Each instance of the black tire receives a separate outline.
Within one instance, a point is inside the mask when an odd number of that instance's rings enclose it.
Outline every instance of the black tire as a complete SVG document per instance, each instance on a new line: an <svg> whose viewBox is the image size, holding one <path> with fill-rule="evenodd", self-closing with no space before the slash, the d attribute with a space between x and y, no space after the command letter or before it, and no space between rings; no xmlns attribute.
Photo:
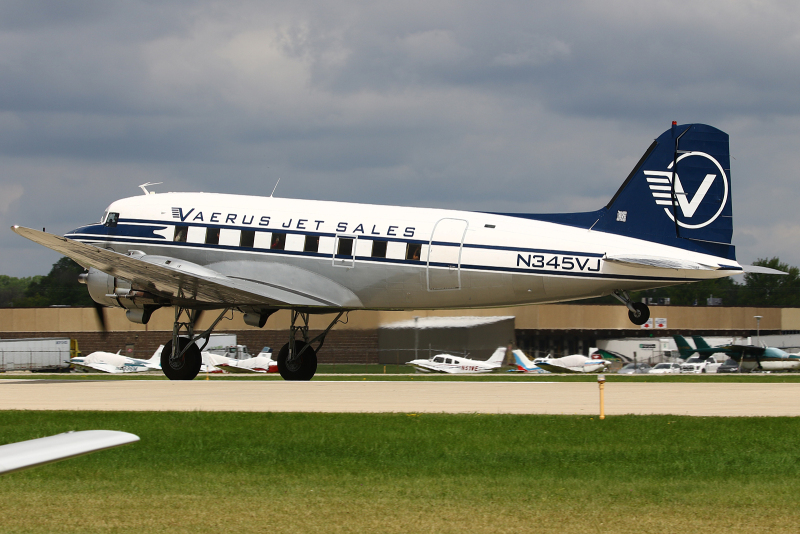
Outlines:
<svg viewBox="0 0 800 534"><path fill-rule="evenodd" d="M289 352L289 343L285 344L279 352L277 362L279 372L284 380L301 381L306 381L311 380L315 373L317 368L317 357L313 348L302 341L295 341L294 343L296 352L301 352L299 358L287 363Z"/></svg>
<svg viewBox="0 0 800 534"><path fill-rule="evenodd" d="M639 312L639 317L636 316L633 311L628 311L629 318L632 323L639 326L645 324L649 320L650 316L650 311L648 306L642 303L631 303L635 310Z"/></svg>
<svg viewBox="0 0 800 534"><path fill-rule="evenodd" d="M193 380L199 372L202 362L202 356L199 347L193 343L180 359L170 362L170 357L172 353L172 340L170 339L163 347L161 355L161 364L163 373L171 380ZM179 337L179 343L180 347L179 351L182 351L190 341L187 337Z"/></svg>

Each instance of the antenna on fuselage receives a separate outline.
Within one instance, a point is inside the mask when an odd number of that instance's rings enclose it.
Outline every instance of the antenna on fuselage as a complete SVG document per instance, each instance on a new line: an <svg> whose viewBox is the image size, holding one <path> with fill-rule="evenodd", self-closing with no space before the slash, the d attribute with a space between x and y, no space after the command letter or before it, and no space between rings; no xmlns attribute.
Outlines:
<svg viewBox="0 0 800 534"><path fill-rule="evenodd" d="M272 192L270 196L270 198L272 198L277 187L280 181L280 178L279 178L274 187Z"/></svg>
<svg viewBox="0 0 800 534"><path fill-rule="evenodd" d="M164 182L153 183L147 182L149 183L142 184L138 186L142 189L145 195L154 194L155 194L155 191L151 192L146 189L149 186L162 184Z"/></svg>

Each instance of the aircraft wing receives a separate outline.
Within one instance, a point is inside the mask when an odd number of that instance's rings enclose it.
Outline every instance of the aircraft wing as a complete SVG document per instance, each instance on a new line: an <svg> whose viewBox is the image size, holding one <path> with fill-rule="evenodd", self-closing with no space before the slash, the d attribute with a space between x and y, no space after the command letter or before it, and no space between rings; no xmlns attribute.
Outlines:
<svg viewBox="0 0 800 534"><path fill-rule="evenodd" d="M542 369L551 373L582 373L582 371L578 371L573 369L551 364L542 362L534 364Z"/></svg>
<svg viewBox="0 0 800 534"><path fill-rule="evenodd" d="M231 306L247 305L281 307L293 307L300 306L341 308L346 307L362 307L358 298L341 292L333 281L315 279L315 287L290 287L285 284L236 278L181 260L162 256L146 255L138 257L126 255L44 232L13 225L12 230L20 235L69 257L85 267L93 267L108 274L128 280L138 287L165 297L177 297L180 293L186 298L203 303Z"/></svg>
<svg viewBox="0 0 800 534"><path fill-rule="evenodd" d="M110 364L102 363L79 363L71 361L69 362L75 367L81 368L86 370L95 371L99 371L114 374L118 374L123 373L123 370L116 366Z"/></svg>
<svg viewBox="0 0 800 534"><path fill-rule="evenodd" d="M233 374L240 374L265 373L268 371L262 370L258 370L229 364L221 364L217 366L218 368Z"/></svg>
<svg viewBox="0 0 800 534"><path fill-rule="evenodd" d="M729 355L732 359L736 360L744 355L758 358L764 355L766 349L763 347L748 345L729 345L724 347L720 347L722 351Z"/></svg>
<svg viewBox="0 0 800 534"><path fill-rule="evenodd" d="M91 430L89 431L69 432L47 437L14 443L0 446L0 474L7 473L61 460L138 441L140 437L127 432L103 430Z"/></svg>

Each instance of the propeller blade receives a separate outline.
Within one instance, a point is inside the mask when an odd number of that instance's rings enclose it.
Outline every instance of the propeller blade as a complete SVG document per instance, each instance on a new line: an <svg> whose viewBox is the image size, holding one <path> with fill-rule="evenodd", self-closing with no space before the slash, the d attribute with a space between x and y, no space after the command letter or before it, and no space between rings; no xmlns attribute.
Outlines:
<svg viewBox="0 0 800 534"><path fill-rule="evenodd" d="M193 326L196 326L199 322L203 314L204 314L204 310L195 310L193 314Z"/></svg>
<svg viewBox="0 0 800 534"><path fill-rule="evenodd" d="M94 305L97 318L100 325L101 332L104 338L107 334L107 327L105 317L104 309L105 307L101 304L95 302Z"/></svg>

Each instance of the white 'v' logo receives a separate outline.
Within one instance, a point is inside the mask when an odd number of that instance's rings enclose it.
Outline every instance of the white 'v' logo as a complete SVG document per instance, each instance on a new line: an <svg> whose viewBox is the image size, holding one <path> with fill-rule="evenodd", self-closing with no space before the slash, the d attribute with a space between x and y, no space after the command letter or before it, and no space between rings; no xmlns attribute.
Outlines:
<svg viewBox="0 0 800 534"><path fill-rule="evenodd" d="M678 203L685 217L690 218L692 217L702 202L711 186L716 176L715 174L707 174L702 183L696 192L692 200L689 200L684 190L679 178L676 173L675 180L675 192Z"/></svg>
<svg viewBox="0 0 800 534"><path fill-rule="evenodd" d="M664 212L670 220L674 220L672 211L673 201L673 174L672 170L662 171L653 171L645 170L644 173L650 190L654 198L656 205L664 206ZM705 199L718 174L707 174L692 198L690 199L684 188L678 175L674 173L674 193L676 202L685 219L691 219ZM695 224L690 224L680 220L676 223L683 228L696 229L702 228L710 224L719 217L726 205L728 199L729 185L727 176L721 165L711 155L701 152L689 152L681 155L676 161L679 162L687 157L698 156L710 160L718 170L722 179L723 193L718 209L708 220ZM670 170L674 164L670 163L666 168Z"/></svg>

